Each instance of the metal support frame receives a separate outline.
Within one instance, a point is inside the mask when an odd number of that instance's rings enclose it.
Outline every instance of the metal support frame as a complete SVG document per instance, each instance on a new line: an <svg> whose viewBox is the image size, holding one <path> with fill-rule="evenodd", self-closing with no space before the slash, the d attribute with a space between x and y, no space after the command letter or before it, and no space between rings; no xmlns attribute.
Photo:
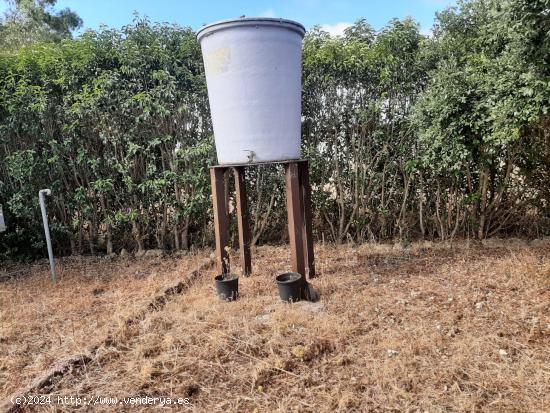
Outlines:
<svg viewBox="0 0 550 413"><path fill-rule="evenodd" d="M313 278L316 274L312 233L311 192L309 181L309 165L307 160L293 160L295 161L272 162L285 165L285 174L289 237L291 249L291 263L293 271L302 274L304 281L304 287L307 286L306 277ZM246 168L259 164L245 164L241 165L219 165L211 168L212 197L214 210L214 220L216 247L216 257L219 274L230 273L229 253L229 225L224 178L227 170L232 168L234 174L236 198L236 207L241 261L243 266L243 273L246 277L252 273L250 246L249 214L246 191L245 174Z"/></svg>
<svg viewBox="0 0 550 413"><path fill-rule="evenodd" d="M230 266L228 248L229 250L229 225L224 183L224 177L226 169L218 168L213 168L210 170L212 186L212 195L214 218L214 224L216 248L216 259L218 267L219 274L226 274L230 272Z"/></svg>
<svg viewBox="0 0 550 413"><path fill-rule="evenodd" d="M236 200L237 219L239 236L240 254L243 267L243 272L245 276L251 275L252 271L250 249L249 211L248 210L247 196L245 178L245 168L241 166L234 169Z"/></svg>
<svg viewBox="0 0 550 413"><path fill-rule="evenodd" d="M307 269L309 278L314 278L316 274L314 252L313 246L312 223L312 213L311 190L309 179L309 163L307 161L299 163L301 198L303 209L304 225L303 223L304 239L304 245Z"/></svg>
<svg viewBox="0 0 550 413"><path fill-rule="evenodd" d="M299 273L304 277L306 276L305 268L304 229L301 186L300 184L299 167L297 163L290 163L285 166L286 197L288 220L288 231L291 250L291 262L293 271Z"/></svg>

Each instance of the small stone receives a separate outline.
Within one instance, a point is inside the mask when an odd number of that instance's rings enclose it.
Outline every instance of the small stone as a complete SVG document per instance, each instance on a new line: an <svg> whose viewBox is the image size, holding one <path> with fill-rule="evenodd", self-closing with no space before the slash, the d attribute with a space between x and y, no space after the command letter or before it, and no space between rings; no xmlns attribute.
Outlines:
<svg viewBox="0 0 550 413"><path fill-rule="evenodd" d="M137 279L142 279L146 278L149 274L145 271L139 270L138 269L135 273L134 277Z"/></svg>
<svg viewBox="0 0 550 413"><path fill-rule="evenodd" d="M298 325L293 325L292 328L295 331L302 333L306 331L306 328L302 326Z"/></svg>
<svg viewBox="0 0 550 413"><path fill-rule="evenodd" d="M479 302L475 304L475 308L478 310L480 310L484 307L486 303L485 301L480 301L482 302Z"/></svg>
<svg viewBox="0 0 550 413"><path fill-rule="evenodd" d="M390 348L387 352L388 357L391 358L395 357L399 355L399 352L395 350L391 349Z"/></svg>
<svg viewBox="0 0 550 413"><path fill-rule="evenodd" d="M503 349L499 349L499 355L502 357L507 357L508 355L507 351Z"/></svg>
<svg viewBox="0 0 550 413"><path fill-rule="evenodd" d="M263 314L255 317L256 320L261 321L263 322L268 321L271 319L271 314Z"/></svg>
<svg viewBox="0 0 550 413"><path fill-rule="evenodd" d="M451 327L447 333L447 336L453 338L451 337L455 337L459 332L459 329L456 327Z"/></svg>
<svg viewBox="0 0 550 413"><path fill-rule="evenodd" d="M120 252L120 256L122 257L126 257L128 256L128 252L124 247Z"/></svg>

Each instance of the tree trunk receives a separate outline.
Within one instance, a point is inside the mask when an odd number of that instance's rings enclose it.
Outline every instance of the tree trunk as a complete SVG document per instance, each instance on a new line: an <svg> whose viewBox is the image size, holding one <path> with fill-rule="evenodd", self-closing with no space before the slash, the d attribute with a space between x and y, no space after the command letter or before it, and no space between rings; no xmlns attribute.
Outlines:
<svg viewBox="0 0 550 413"><path fill-rule="evenodd" d="M180 238L178 226L179 228L179 226L177 221L177 219L173 229L174 243L174 248L177 252L178 251L181 249L180 245Z"/></svg>
<svg viewBox="0 0 550 413"><path fill-rule="evenodd" d="M138 252L142 252L144 249L144 245L140 227L139 223L133 220L132 225L132 233L137 244L138 248Z"/></svg>
<svg viewBox="0 0 550 413"><path fill-rule="evenodd" d="M184 228L182 234L182 246L184 250L189 250L190 245L189 240L189 227L190 221L189 216L185 218Z"/></svg>
<svg viewBox="0 0 550 413"><path fill-rule="evenodd" d="M481 198L480 202L478 227L477 236L479 240L485 239L485 226L486 218L487 196L488 172L487 168L485 166L480 173L480 192Z"/></svg>
<svg viewBox="0 0 550 413"><path fill-rule="evenodd" d="M110 224L107 224L106 233L106 251L107 255L109 255L113 253L112 235L111 226Z"/></svg>

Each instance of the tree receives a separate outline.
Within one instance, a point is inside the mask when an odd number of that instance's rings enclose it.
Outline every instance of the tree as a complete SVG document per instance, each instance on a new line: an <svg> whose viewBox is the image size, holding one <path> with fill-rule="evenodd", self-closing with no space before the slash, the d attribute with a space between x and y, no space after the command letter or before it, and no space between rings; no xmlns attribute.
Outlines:
<svg viewBox="0 0 550 413"><path fill-rule="evenodd" d="M318 29L309 33L304 42L304 87L303 108L305 121L303 130L306 156L312 159L313 196L317 207L317 228L324 222L332 239L338 243L350 238L361 241L367 238L406 236L408 208L411 202L411 169L410 156L414 153L415 135L409 124L409 111L424 83L421 56L423 41L417 24L409 19L392 21L378 34L362 19L346 30L345 37L332 38Z"/></svg>
<svg viewBox="0 0 550 413"><path fill-rule="evenodd" d="M121 30L90 31L78 39L32 46L0 59L0 182L0 203L8 205L10 234L23 227L33 240L26 245L40 247L39 217L36 205L36 194L39 188L52 187L56 203L51 207L53 232L60 250L78 252L111 251L125 247L141 250L148 247L181 249L204 240L194 238L205 233L210 205L207 167L212 162L213 146L200 49L193 31L176 26L152 25L146 20L140 19Z"/></svg>
<svg viewBox="0 0 550 413"><path fill-rule="evenodd" d="M526 222L513 219L521 209L525 216L535 201L532 189L522 183L527 170L518 171L520 159L533 157L533 140L537 126L547 124L550 90L543 63L549 55L542 56L541 45L548 45L549 34L539 30L542 16L536 12L549 11L548 1L498 0L461 1L458 8L450 9L440 14L435 32L434 47L438 56L437 66L430 74L429 86L416 106L416 120L421 132L422 152L421 161L425 167L437 175L452 175L453 186L462 193L463 218L474 227L476 236L482 239L499 231ZM455 205L457 212L461 206Z"/></svg>
<svg viewBox="0 0 550 413"><path fill-rule="evenodd" d="M377 32L362 19L336 38L316 27L307 34L303 44L302 156L309 159L316 236L339 243L389 239L440 238L550 234L550 96L549 65L548 0L472 0L439 14L433 37L422 36L413 19L393 20ZM211 205L208 166L215 162L212 131L200 48L192 29L140 20L119 30L88 31L75 39L37 43L0 55L0 197L9 230L0 234L0 256L37 256L44 248L36 193L45 186L54 189L50 207L52 232L58 253L110 253L124 248L138 251L149 248L180 250L212 243ZM247 173L254 243L277 242L286 238L284 184L280 167L265 166Z"/></svg>
<svg viewBox="0 0 550 413"><path fill-rule="evenodd" d="M16 50L24 45L40 42L44 42L59 41L63 39L71 38L72 32L81 27L82 21L76 13L67 8L57 11L53 10L57 0L5 0L9 7L3 18L0 19L0 50Z"/></svg>

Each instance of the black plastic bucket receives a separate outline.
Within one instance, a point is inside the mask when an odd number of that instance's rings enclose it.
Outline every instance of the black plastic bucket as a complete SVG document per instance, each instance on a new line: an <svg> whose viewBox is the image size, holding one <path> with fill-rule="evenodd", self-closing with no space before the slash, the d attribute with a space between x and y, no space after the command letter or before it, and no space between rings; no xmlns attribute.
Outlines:
<svg viewBox="0 0 550 413"><path fill-rule="evenodd" d="M286 272L288 273L283 273L277 276L276 279L280 297L284 301L289 302L293 302L301 300L303 295L303 284L302 275L298 273L290 272Z"/></svg>
<svg viewBox="0 0 550 413"><path fill-rule="evenodd" d="M238 299L238 276L231 274L222 274L215 277L216 288L218 296L223 300L232 301Z"/></svg>

